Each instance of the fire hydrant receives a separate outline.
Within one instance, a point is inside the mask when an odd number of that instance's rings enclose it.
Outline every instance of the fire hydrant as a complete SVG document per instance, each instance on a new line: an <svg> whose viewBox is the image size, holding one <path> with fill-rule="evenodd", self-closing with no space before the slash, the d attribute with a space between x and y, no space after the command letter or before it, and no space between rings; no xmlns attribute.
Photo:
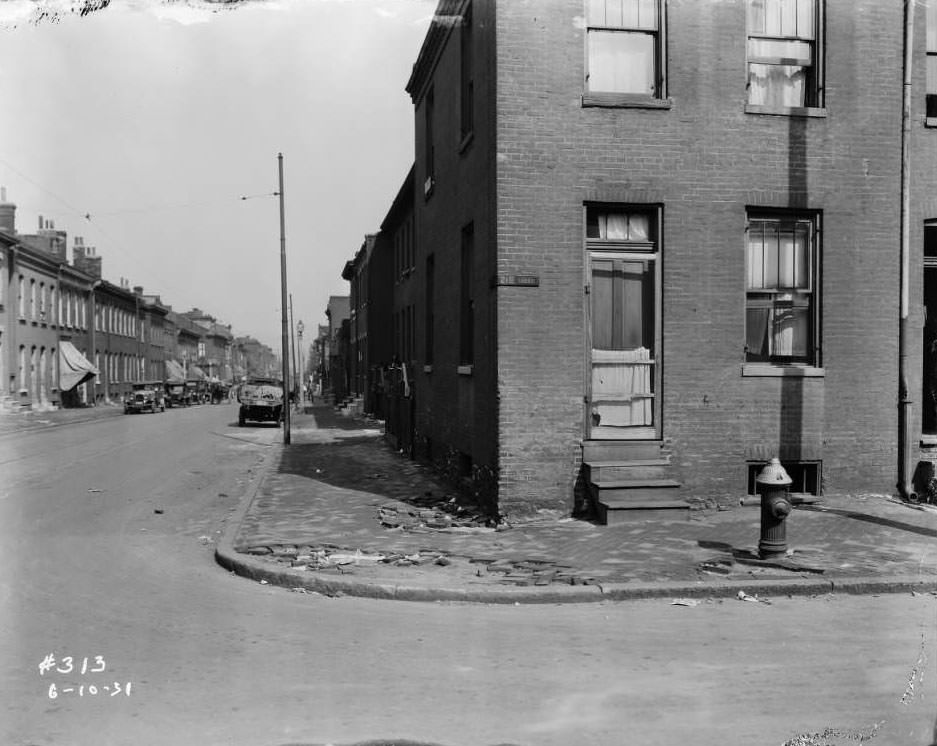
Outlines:
<svg viewBox="0 0 937 746"><path fill-rule="evenodd" d="M777 458L773 458L756 477L756 485L761 497L761 532L759 544L759 555L763 559L783 554L787 551L786 530L786 519L792 508L789 491L792 481Z"/></svg>

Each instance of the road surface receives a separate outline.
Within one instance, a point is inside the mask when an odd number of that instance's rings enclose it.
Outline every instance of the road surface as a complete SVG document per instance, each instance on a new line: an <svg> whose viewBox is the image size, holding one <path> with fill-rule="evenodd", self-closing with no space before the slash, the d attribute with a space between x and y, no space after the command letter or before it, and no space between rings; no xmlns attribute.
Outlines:
<svg viewBox="0 0 937 746"><path fill-rule="evenodd" d="M520 745L595 746L631 744L756 745L856 743L875 734L873 743L926 746L937 742L937 597L927 596L776 598L769 604L731 600L682 607L665 600L561 606L481 606L378 601L299 594L232 576L214 564L212 546L282 433L273 427L238 428L232 404L115 418L0 436L0 673L3 695L0 743L16 746L196 745L267 746L356 742L400 738L450 746Z"/></svg>

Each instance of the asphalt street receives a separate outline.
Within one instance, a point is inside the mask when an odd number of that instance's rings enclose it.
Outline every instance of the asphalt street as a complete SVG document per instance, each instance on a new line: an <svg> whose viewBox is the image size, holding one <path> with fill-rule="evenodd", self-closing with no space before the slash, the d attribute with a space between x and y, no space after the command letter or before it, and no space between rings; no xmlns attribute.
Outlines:
<svg viewBox="0 0 937 746"><path fill-rule="evenodd" d="M397 602L299 593L235 577L214 563L213 547L282 435L276 428L237 428L234 406L220 405L7 432L0 436L0 682L5 697L0 720L0 742L14 746L77 745L283 746L405 739L456 746L543 745L857 743L861 737L885 744L933 744L937 711L937 597L926 595L776 597L771 604L714 599L683 606L666 600L527 606Z"/></svg>

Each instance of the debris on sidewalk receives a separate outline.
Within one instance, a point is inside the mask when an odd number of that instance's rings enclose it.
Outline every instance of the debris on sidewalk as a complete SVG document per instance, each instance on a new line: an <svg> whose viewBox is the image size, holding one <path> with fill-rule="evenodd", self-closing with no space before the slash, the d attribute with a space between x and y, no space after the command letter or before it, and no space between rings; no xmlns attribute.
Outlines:
<svg viewBox="0 0 937 746"><path fill-rule="evenodd" d="M378 514L379 523L385 528L411 530L429 529L453 533L494 532L495 528L488 525L489 519L484 516L455 505L453 498L445 504L445 510L437 507L423 508L418 505L410 505L400 502L387 503L379 507ZM420 503L419 499L413 502Z"/></svg>
<svg viewBox="0 0 937 746"><path fill-rule="evenodd" d="M785 742L781 746L831 746L835 743L844 743L849 742L862 743L873 739L886 721L882 721L863 729L840 729L827 727L823 732L799 734Z"/></svg>
<svg viewBox="0 0 937 746"><path fill-rule="evenodd" d="M759 595L748 595L745 591L739 590L737 596L738 600L745 601L755 602L770 605L771 603L769 600L757 597Z"/></svg>
<svg viewBox="0 0 937 746"><path fill-rule="evenodd" d="M670 602L670 605L684 606L691 607L695 607L700 605L700 601L695 599L683 598L677 598Z"/></svg>

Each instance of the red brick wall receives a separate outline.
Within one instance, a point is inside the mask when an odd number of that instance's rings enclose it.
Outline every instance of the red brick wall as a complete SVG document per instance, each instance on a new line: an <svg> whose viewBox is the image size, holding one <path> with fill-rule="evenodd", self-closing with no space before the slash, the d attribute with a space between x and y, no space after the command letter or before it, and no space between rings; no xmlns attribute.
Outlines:
<svg viewBox="0 0 937 746"><path fill-rule="evenodd" d="M496 466L497 451L494 324L495 320L494 292L489 287L495 247L493 167L494 149L491 105L494 95L491 59L494 41L493 3L476 0L473 14L475 74L475 124L472 140L462 143L460 120L460 51L458 27L453 28L431 75L434 97L435 182L428 198L424 196L425 170L425 91L415 92L415 214L417 237L416 269L410 279L417 304L416 373L415 377L417 436L432 440L432 458L438 459L451 449L470 455L474 464ZM470 375L459 374L459 320L461 229L470 222L474 224L475 247L474 288L475 307L474 332L475 365ZM426 256L435 255L435 336L432 369L424 372Z"/></svg>
<svg viewBox="0 0 937 746"><path fill-rule="evenodd" d="M672 441L674 461L690 497L736 498L745 488L745 461L778 451L822 458L827 490L892 491L895 481L897 422L897 340L902 4L844 0L827 1L826 117L806 118L746 114L745 7L742 2L669 1L668 77L670 110L583 108L584 33L580 4L543 0L537 3L498 3L497 160L498 273L537 273L540 287L498 290L497 334L501 500L506 512L526 512L533 507L569 509L583 425L583 395L585 390L583 203L589 200L663 204L663 436ZM822 211L822 333L824 378L743 378L744 312L744 232L747 206L808 208Z"/></svg>

